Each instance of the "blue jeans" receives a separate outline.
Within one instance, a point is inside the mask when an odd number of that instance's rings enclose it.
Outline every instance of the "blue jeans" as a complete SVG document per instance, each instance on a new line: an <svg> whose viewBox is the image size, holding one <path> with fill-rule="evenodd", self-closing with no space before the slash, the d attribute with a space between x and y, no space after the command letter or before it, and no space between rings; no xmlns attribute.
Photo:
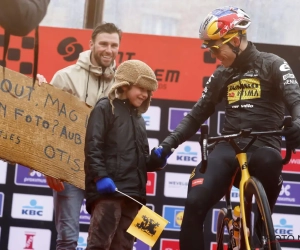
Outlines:
<svg viewBox="0 0 300 250"><path fill-rule="evenodd" d="M70 184L64 182L65 189L60 192L53 191L54 206L55 214L55 222L57 233L57 243L56 250L75 250L77 246L77 243L79 235L79 219L81 207L84 197L84 190L78 188Z"/></svg>

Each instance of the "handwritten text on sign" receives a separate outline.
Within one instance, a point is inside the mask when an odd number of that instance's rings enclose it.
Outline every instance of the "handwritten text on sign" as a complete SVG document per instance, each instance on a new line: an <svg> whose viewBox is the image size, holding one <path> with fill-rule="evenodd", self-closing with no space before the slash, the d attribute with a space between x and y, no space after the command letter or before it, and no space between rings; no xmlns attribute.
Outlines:
<svg viewBox="0 0 300 250"><path fill-rule="evenodd" d="M91 110L85 103L80 101L77 97L47 84L32 86L32 80L26 76L5 68L5 73L3 77L3 67L0 68L0 158L26 166L50 176L55 177L70 183L80 188L84 189L84 142L87 122L89 114Z"/></svg>

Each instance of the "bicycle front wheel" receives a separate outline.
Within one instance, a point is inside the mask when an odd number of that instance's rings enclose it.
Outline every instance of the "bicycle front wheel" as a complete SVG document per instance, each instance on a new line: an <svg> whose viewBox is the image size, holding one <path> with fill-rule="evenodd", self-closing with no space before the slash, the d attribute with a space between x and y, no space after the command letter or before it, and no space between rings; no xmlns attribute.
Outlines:
<svg viewBox="0 0 300 250"><path fill-rule="evenodd" d="M259 180L252 176L245 184L244 192L245 212L247 226L249 229L249 237L248 237L251 249L262 249L277 250L281 249L279 244L276 239L276 235L275 235L271 213L269 205L265 191L262 185ZM255 197L256 209L252 205L252 200L253 196ZM252 211L255 215L255 223L252 223Z"/></svg>

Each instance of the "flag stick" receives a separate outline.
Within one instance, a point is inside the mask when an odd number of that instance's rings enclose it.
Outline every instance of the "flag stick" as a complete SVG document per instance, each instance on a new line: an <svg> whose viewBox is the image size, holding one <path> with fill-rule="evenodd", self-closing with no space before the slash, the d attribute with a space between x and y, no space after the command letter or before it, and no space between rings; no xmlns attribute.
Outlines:
<svg viewBox="0 0 300 250"><path fill-rule="evenodd" d="M131 199L141 205L144 206L144 205L135 199L130 196L129 196L126 194L120 191L116 188L115 191L120 193L125 196Z"/></svg>

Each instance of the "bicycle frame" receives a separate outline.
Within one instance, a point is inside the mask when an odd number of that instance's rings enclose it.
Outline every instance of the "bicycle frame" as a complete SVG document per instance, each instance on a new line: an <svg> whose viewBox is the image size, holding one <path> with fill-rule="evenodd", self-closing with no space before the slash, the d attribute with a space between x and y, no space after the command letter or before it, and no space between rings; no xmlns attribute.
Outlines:
<svg viewBox="0 0 300 250"><path fill-rule="evenodd" d="M244 202L244 188L245 184L250 177L250 175L248 169L248 165L247 156L245 152L244 153L240 153L236 155L238 161L240 165L241 171L241 178L239 186L240 194L240 204L241 218L246 218L245 211ZM244 237L246 248L248 250L250 250L250 246L248 236L247 227L247 223L245 219L242 219L242 225L243 229Z"/></svg>
<svg viewBox="0 0 300 250"><path fill-rule="evenodd" d="M249 173L248 168L247 151L259 135L281 135L282 130L269 131L263 132L254 132L250 129L244 129L239 132L240 133L234 134L208 138L208 125L201 125L201 135L200 140L202 159L202 165L199 171L202 173L206 172L208 154L207 153L207 149L211 146L220 141L226 141L230 143L235 151L237 160L238 160L241 172L241 179L239 185L240 194L239 201L241 215L242 231L243 236L241 241L241 245L247 249L245 250L249 250L251 249L248 236L248 230L252 230L247 225L245 208L244 199L244 188L246 183L251 177ZM232 219L231 213L232 209L230 198L230 192L232 187L232 183L228 190L226 193L226 203L228 211L224 218L227 219L225 223L228 230L228 218ZM239 137L252 137L252 139L241 149L234 140ZM282 162L284 164L288 163L291 157L292 151L291 149L287 148L286 155ZM284 123L285 126L290 126L291 122L291 117L286 117ZM208 143L211 142L211 145Z"/></svg>

